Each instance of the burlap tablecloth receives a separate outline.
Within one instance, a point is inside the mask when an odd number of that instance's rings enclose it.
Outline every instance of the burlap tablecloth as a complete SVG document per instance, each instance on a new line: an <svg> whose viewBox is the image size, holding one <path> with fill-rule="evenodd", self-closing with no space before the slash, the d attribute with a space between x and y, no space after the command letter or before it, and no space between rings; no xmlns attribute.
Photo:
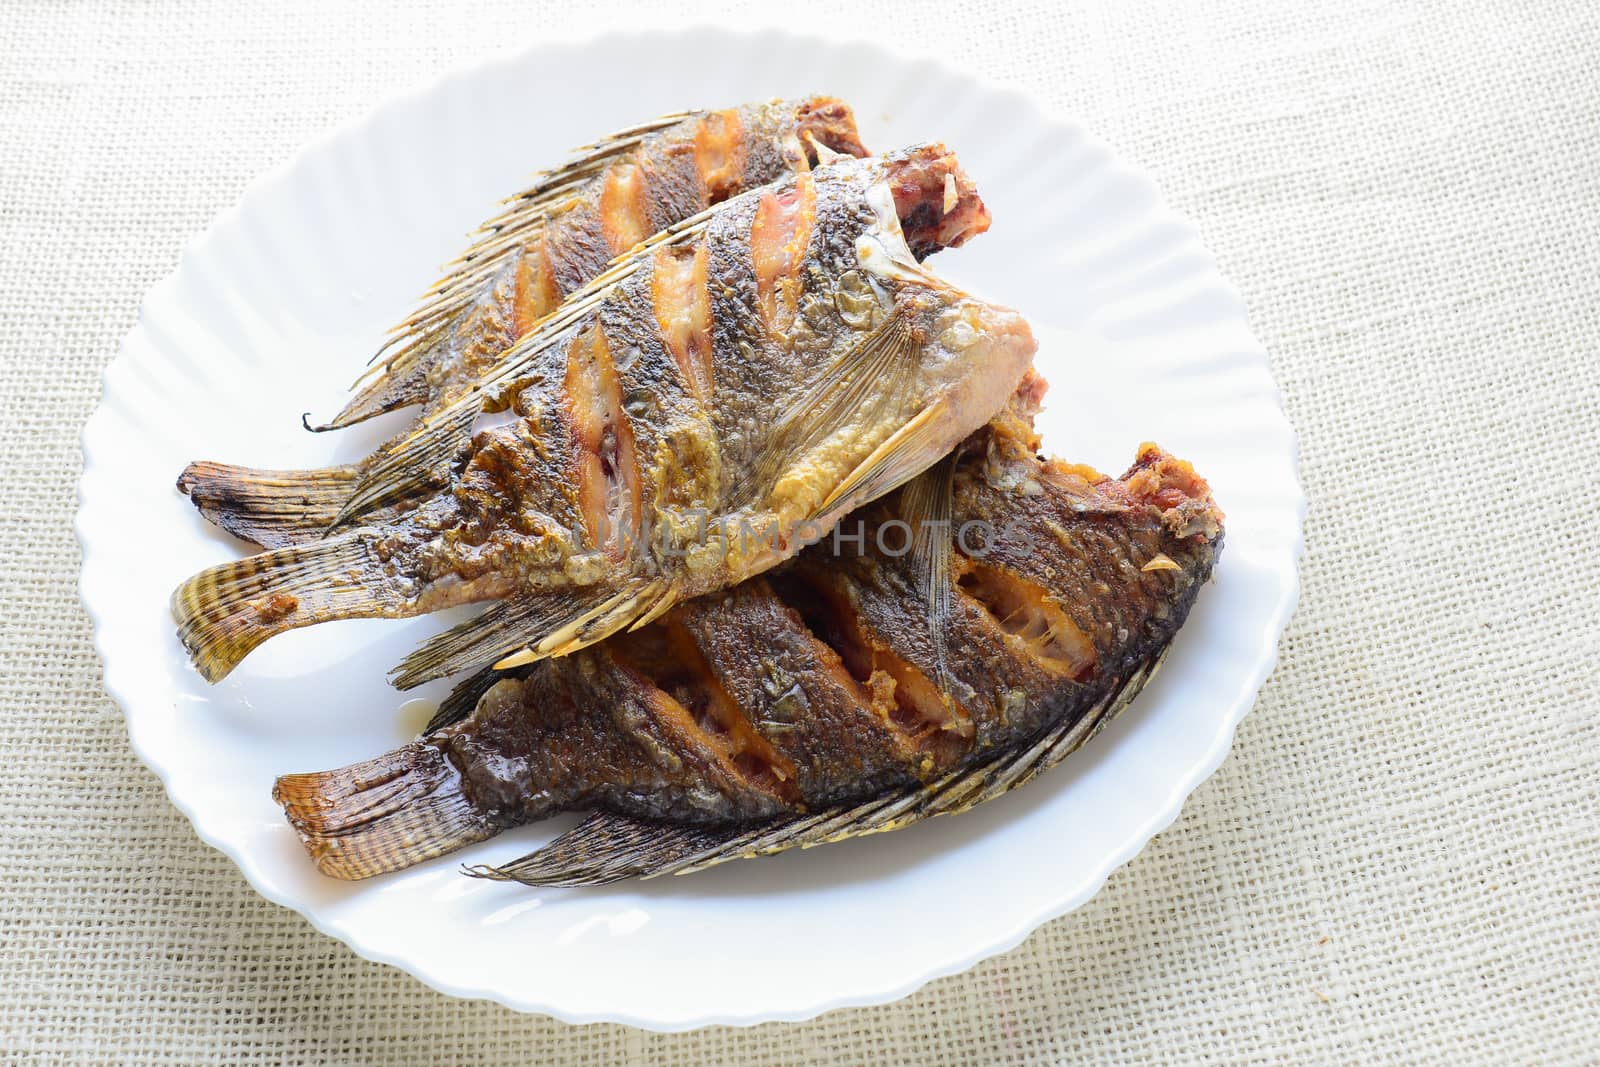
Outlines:
<svg viewBox="0 0 1600 1067"><path fill-rule="evenodd" d="M75 591L77 434L142 294L250 177L394 91L580 21L677 23L683 13L564 4L402 3L340 13L260 4L6 4L0 18L0 537L0 1051L27 1061L651 1063L1358 1061L1594 1062L1600 1046L1600 848L1594 460L1600 441L1600 32L1594 0L1536 3L1110 2L1051 7L973 0L961 6L820 4L803 24L890 34L1032 90L1153 170L1244 291L1299 433L1310 509L1303 603L1282 645L1282 661L1221 770L1192 796L1181 819L1081 910L1044 928L1017 950L887 1007L839 1012L811 1023L660 1037L610 1025L582 1029L443 996L314 932L299 916L260 900L228 861L200 843L127 747L121 714L106 696ZM710 4L695 17L742 25L766 16Z"/></svg>

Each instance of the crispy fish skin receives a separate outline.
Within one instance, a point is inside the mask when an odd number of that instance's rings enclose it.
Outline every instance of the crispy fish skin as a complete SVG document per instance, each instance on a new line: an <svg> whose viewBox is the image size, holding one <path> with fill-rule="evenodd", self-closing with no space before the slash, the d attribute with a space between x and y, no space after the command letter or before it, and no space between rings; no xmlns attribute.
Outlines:
<svg viewBox="0 0 1600 1067"><path fill-rule="evenodd" d="M821 543L770 575L682 605L651 626L566 657L520 669L488 688L469 717L375 760L327 773L282 776L273 793L322 872L350 880L394 870L564 809L595 809L590 821L523 861L481 873L539 884L588 884L657 873L899 825L923 815L954 811L1013 787L1075 748L1136 692L1188 614L1221 549L1222 515L1192 467L1147 443L1121 479L1032 456L1036 441L1022 421L1000 418L969 441L952 480L951 612L942 636L950 692L941 692L915 556L894 552L908 488L863 509L860 550ZM982 550L962 527L975 523L995 534Z"/></svg>
<svg viewBox="0 0 1600 1067"><path fill-rule="evenodd" d="M419 405L423 414L441 409L460 396L541 319L640 241L735 195L793 173L807 173L823 155L866 156L847 104L821 96L668 116L585 147L569 165L542 175L481 230L477 240L395 330L344 411L318 429L344 427L396 408ZM239 537L270 549L319 539L336 518L369 461L318 470L274 471L201 460L184 469L177 486L209 520ZM365 521L389 521L404 504L374 509Z"/></svg>
<svg viewBox="0 0 1600 1067"><path fill-rule="evenodd" d="M346 507L355 510L443 482L427 503L398 520L209 569L180 586L172 601L180 633L198 668L214 682L274 633L337 618L410 616L472 601L497 601L495 608L427 644L402 667L397 683L407 686L506 655L518 662L571 651L666 610L672 603L734 584L794 554L806 529L825 531L847 512L916 476L1000 409L1029 366L1036 342L1019 314L970 297L919 266L906 243L958 243L989 225L983 204L948 150L933 144L874 159L846 159L726 201L689 229L642 246L515 347L495 373L384 456ZM954 189L955 201L933 221L925 208ZM930 219L903 233L900 218Z"/></svg>

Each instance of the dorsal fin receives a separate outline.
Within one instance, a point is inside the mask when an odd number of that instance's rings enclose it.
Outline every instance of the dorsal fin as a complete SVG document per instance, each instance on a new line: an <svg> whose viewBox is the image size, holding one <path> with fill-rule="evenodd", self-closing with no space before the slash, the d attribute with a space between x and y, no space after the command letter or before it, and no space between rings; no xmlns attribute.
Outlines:
<svg viewBox="0 0 1600 1067"><path fill-rule="evenodd" d="M468 249L445 266L442 276L427 290L412 313L389 331L389 335L354 386L358 392L332 420L311 428L318 431L343 427L426 398L426 356L441 339L458 313L478 298L507 260L542 231L547 215L618 158L634 151L647 136L688 119L699 112L681 111L661 116L575 149L564 165L537 173L527 188L502 202L503 209L481 225Z"/></svg>

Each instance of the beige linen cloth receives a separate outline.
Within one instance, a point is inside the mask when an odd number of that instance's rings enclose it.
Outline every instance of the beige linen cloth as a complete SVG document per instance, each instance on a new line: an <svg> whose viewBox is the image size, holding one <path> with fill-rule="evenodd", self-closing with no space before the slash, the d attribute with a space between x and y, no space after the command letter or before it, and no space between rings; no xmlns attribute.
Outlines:
<svg viewBox="0 0 1600 1067"><path fill-rule="evenodd" d="M1600 688L1600 525L1600 10L1592 0L1535 2L1082 0L1062 6L974 0L959 5L831 3L778 9L621 7L563 3L398 3L343 11L252 4L0 4L0 854L0 1061L73 1062L740 1064L1145 1062L1355 1062L1594 1063L1600 1054ZM1282 660L1221 770L1190 798L1181 817L1082 909L1041 929L1018 949L888 1007L837 1012L810 1023L661 1036L617 1026L576 1027L436 994L401 972L365 960L254 893L228 860L200 843L127 746L121 714L106 696L75 587L77 435L143 293L248 180L324 130L442 72L586 23L752 25L787 12L804 28L885 34L1029 89L1153 171L1242 288L1299 432L1309 510L1302 604L1282 644Z"/></svg>

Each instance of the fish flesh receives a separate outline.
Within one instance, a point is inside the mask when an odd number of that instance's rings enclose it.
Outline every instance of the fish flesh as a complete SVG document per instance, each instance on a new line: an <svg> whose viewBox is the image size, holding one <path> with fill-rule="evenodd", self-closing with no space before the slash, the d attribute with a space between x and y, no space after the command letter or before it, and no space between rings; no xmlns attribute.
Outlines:
<svg viewBox="0 0 1600 1067"><path fill-rule="evenodd" d="M645 241L544 319L483 377L373 464L324 539L210 568L181 585L172 598L180 635L203 676L218 681L262 641L285 630L340 618L412 616L464 603L495 601L487 611L426 643L401 666L394 681L403 688L495 660L504 666L565 654L665 613L674 603L736 584L795 554L804 538L922 473L1002 408L1030 365L1036 342L1021 315L969 295L925 269L915 252L957 245L989 227L988 211L951 151L935 143L867 159L846 157L728 200ZM378 508L423 494L426 502L384 523L347 525Z"/></svg>
<svg viewBox="0 0 1600 1067"><path fill-rule="evenodd" d="M649 237L735 195L842 155L866 156L850 108L840 100L821 96L795 100L776 100L724 110L679 112L627 129L578 150L565 166L542 174L482 228L475 242L425 295L419 307L393 331L345 409L317 430L347 426L397 408L418 405L421 416L436 411L461 395L559 303L603 272L611 260ZM362 478L370 461L314 470L263 470L206 460L190 464L177 484L207 518L236 536L269 548L320 539Z"/></svg>
<svg viewBox="0 0 1600 1067"><path fill-rule="evenodd" d="M1105 724L1150 678L1210 574L1221 548L1223 515L1192 466L1147 443L1121 479L1038 456L1030 425L1012 410L976 433L950 461L861 511L788 564L734 588L680 604L655 623L564 658L472 677L442 709L444 719L463 718L383 756L333 771L281 776L273 792L318 868L330 876L353 880L400 869L564 810L589 810L587 820L528 857L471 873L539 885L584 885L698 869L718 862L884 830L967 808L1022 784L1070 754ZM929 569L945 582L945 610L928 613ZM931 525L943 552L905 551Z"/></svg>

